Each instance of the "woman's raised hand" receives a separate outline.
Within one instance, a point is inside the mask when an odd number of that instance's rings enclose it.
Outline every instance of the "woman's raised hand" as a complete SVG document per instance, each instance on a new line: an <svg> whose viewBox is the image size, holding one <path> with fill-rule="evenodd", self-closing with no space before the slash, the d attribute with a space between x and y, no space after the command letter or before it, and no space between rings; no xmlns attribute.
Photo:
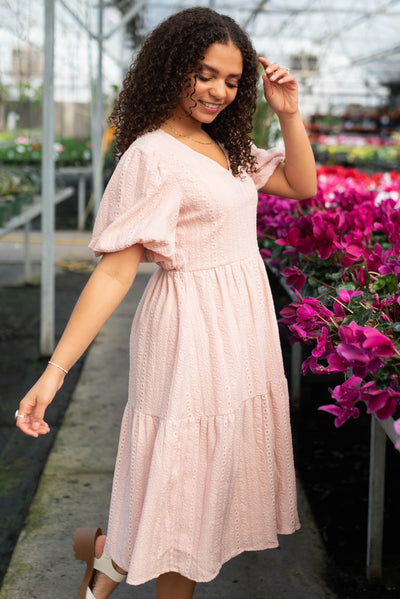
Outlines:
<svg viewBox="0 0 400 599"><path fill-rule="evenodd" d="M259 57L259 61L262 65L264 69L263 81L264 87L264 94L267 101L278 117L281 116L293 114L298 111L298 86L295 77L289 73L288 69L280 67L277 63L271 63L263 57Z"/></svg>

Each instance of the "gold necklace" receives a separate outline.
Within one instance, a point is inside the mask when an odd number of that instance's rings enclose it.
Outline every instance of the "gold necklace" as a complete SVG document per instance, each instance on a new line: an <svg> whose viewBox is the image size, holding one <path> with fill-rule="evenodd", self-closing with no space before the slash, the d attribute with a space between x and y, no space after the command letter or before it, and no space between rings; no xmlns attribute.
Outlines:
<svg viewBox="0 0 400 599"><path fill-rule="evenodd" d="M163 126L170 130L172 132L176 135L180 137L191 139L191 140L203 145L211 145L216 142L213 140L209 142L206 142L198 140L188 135L187 135L180 133L168 124L164 123L163 122Z"/></svg>

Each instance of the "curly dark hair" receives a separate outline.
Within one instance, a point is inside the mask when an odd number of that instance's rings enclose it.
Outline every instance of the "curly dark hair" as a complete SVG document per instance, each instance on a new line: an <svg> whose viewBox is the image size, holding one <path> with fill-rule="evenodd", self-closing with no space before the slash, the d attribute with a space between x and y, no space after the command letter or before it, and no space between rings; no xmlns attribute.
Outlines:
<svg viewBox="0 0 400 599"><path fill-rule="evenodd" d="M248 36L238 24L229 16L221 15L209 8L197 7L184 10L168 18L153 30L144 43L137 57L130 67L125 78L121 92L109 120L115 128L116 156L122 155L133 141L145 133L156 129L169 118L185 85L189 83L189 74L198 72L206 50L214 43L233 44L241 51L243 62L243 70L235 100L224 109L211 123L202 125L215 141L222 143L228 152L232 172L236 177L242 171L253 172L255 160L251 153L251 142L252 118L255 111L259 73L257 55Z"/></svg>

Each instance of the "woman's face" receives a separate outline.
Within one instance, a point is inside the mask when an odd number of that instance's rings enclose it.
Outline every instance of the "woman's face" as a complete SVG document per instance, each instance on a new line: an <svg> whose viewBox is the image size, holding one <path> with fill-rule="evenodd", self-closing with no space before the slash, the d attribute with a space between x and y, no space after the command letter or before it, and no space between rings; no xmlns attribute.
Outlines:
<svg viewBox="0 0 400 599"><path fill-rule="evenodd" d="M226 45L221 43L213 43L206 51L198 73L191 74L189 85L184 90L178 102L178 110L181 116L182 111L196 121L204 124L212 122L220 112L226 108L236 97L239 83L243 68L243 61L241 52L234 44L230 43Z"/></svg>

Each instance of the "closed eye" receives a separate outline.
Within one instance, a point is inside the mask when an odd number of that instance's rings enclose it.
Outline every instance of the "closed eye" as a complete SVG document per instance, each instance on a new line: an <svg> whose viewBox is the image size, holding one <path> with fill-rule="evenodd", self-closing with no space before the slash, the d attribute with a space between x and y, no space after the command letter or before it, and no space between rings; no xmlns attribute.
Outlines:
<svg viewBox="0 0 400 599"><path fill-rule="evenodd" d="M211 81L212 77L205 77L204 75L198 74L198 77L200 81L206 82ZM235 84L230 82L226 82L227 87L232 88L238 88L238 84Z"/></svg>

